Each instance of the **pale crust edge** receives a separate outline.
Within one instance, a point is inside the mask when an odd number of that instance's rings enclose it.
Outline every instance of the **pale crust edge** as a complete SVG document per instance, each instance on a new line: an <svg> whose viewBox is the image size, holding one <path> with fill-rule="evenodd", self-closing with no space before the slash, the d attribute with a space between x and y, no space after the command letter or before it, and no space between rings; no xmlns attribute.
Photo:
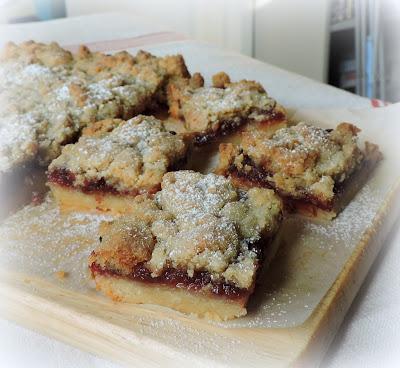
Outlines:
<svg viewBox="0 0 400 368"><path fill-rule="evenodd" d="M178 288L171 286L156 284L151 284L115 276L95 274L93 277L95 281L97 290L102 292L116 302L123 302L137 304L153 304L171 308L180 312L209 320L223 321L232 319L243 316L247 314L247 303L254 293L237 299L227 299L223 297L206 295L200 292L191 292L184 288ZM281 243L282 230L278 230L273 239L266 247L264 261L257 273L257 277L263 278L265 273L276 254ZM255 280L253 287L257 288Z"/></svg>
<svg viewBox="0 0 400 368"><path fill-rule="evenodd" d="M134 200L135 196L129 196L117 195L106 193L86 194L78 190L63 187L52 183L47 183L62 213L75 212L107 213L115 215L127 214L132 212L132 208L131 204Z"/></svg>
<svg viewBox="0 0 400 368"><path fill-rule="evenodd" d="M223 297L214 297L205 295L198 292L190 292L185 289L181 289L158 284L158 285L139 282L134 280L96 274L94 277L96 284L96 289L102 292L114 301L138 304L153 304L168 307L181 312L212 320L227 320L246 315L247 311L244 306L247 302L247 298L243 298L234 300L230 300Z"/></svg>

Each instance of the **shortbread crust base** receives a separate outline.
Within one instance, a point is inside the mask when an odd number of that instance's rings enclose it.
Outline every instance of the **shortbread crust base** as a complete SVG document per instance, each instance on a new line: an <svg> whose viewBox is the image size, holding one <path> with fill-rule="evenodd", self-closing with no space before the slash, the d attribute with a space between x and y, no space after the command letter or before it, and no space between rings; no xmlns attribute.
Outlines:
<svg viewBox="0 0 400 368"><path fill-rule="evenodd" d="M61 212L65 213L74 211L83 212L97 212L104 213L104 212L116 215L130 213L132 210L131 203L135 196L127 196L105 193L87 194L73 188L62 187L62 186L56 184L50 183L48 184Z"/></svg>
<svg viewBox="0 0 400 368"><path fill-rule="evenodd" d="M139 304L153 304L168 307L187 314L191 314L199 317L214 320L228 320L237 317L244 316L247 312L245 306L248 298L247 296L236 299L229 299L222 297L205 295L200 292L191 292L185 289L176 288L163 285L156 285L119 277L112 277L97 274L94 277L96 284L96 288L115 301Z"/></svg>

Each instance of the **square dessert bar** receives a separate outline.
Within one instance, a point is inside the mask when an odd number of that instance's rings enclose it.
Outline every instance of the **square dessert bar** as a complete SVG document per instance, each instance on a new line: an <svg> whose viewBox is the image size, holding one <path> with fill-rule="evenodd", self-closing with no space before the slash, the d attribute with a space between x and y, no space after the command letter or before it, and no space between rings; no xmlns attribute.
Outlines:
<svg viewBox="0 0 400 368"><path fill-rule="evenodd" d="M222 136L227 135L240 129L248 129L253 128L257 130L269 129L271 125L286 126L286 114L284 109L276 103L274 99L270 98L262 86L254 81L243 80L238 82L231 82L228 75L222 72L213 76L213 87L204 87L204 81L201 75L197 73L190 78L176 78L169 84L167 93L170 114L175 118L183 119L186 129L194 134L196 145L205 144Z"/></svg>
<svg viewBox="0 0 400 368"><path fill-rule="evenodd" d="M163 305L182 312L212 319L226 320L245 315L247 302L254 290L256 279L265 258L271 258L279 242L273 241L282 219L282 202L271 189L255 188L245 191L236 189L228 178L212 174L205 175L192 171L178 171L165 174L162 183L162 189L151 199L140 196L135 198L135 210L128 216L123 216L112 222L104 222L100 228L100 242L89 258L89 267L98 289L116 301Z"/></svg>
<svg viewBox="0 0 400 368"><path fill-rule="evenodd" d="M122 51L112 55L109 55L98 52L91 52L86 46L81 46L75 58L74 71L78 73L82 72L87 75L91 75L97 79L109 78L110 74L110 69L113 73L126 74L132 74L134 75L146 73L153 73L153 75L148 74L146 78L153 78L155 83L160 81L155 79L158 77L162 79L161 84L157 90L155 95L148 107L151 108L157 108L161 105L166 105L167 99L167 87L172 79L179 78L191 78L182 55L168 55L161 57L155 56L148 52L141 50L134 56L125 51Z"/></svg>
<svg viewBox="0 0 400 368"><path fill-rule="evenodd" d="M339 212L355 194L366 179L371 170L382 157L376 145L366 142L364 151L357 146L357 136L359 129L354 125L347 123L341 123L334 129L324 129L301 122L296 125L280 129L273 133L260 131L244 132L240 145L226 144L220 144L220 161L216 172L230 177L238 186L247 187L258 186L272 188L283 198L288 208L304 215L325 219L330 219L336 216Z"/></svg>
<svg viewBox="0 0 400 368"><path fill-rule="evenodd" d="M177 167L185 161L188 146L184 136L167 131L161 121L151 116L140 115L130 120L126 121L115 119L100 121L85 129L78 142L64 147L60 156L51 163L48 169L48 183L54 195L62 210L95 211L105 211L115 213L129 212L130 208L129 204L133 197L139 194L151 195L159 190L163 175L168 171Z"/></svg>
<svg viewBox="0 0 400 368"><path fill-rule="evenodd" d="M3 49L0 59L0 195L6 195L10 192L9 183L20 177L33 177L30 173L47 166L54 159L59 156L64 145L76 141L84 127L102 119L115 118L128 119L146 110L166 103L166 90L169 79L190 76L181 55L158 57L142 51L134 56L122 51L113 55L91 52L83 45L75 55L54 43L47 45L30 41L17 45L10 43ZM15 188L11 189L21 198Z"/></svg>
<svg viewBox="0 0 400 368"><path fill-rule="evenodd" d="M8 44L3 51L0 60L0 99L2 103L0 109L1 162L0 171L6 171L20 165L34 162L46 166L60 154L62 146L76 140L82 128L94 122L109 118L117 118L128 119L152 107L156 99L162 99L166 102L166 84L170 78L190 76L181 55L157 57L143 51L134 56L126 52L121 52L111 55L91 52L83 45L75 55L54 43L48 45L29 41L18 46L12 43Z"/></svg>

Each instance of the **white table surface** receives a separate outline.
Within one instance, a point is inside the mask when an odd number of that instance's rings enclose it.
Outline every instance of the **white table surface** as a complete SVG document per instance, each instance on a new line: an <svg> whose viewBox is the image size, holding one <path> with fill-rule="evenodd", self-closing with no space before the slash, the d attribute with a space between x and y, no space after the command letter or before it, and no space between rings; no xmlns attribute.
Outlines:
<svg viewBox="0 0 400 368"><path fill-rule="evenodd" d="M399 270L400 256L400 220L391 234L356 298L321 367L383 367L400 366L400 274ZM0 45L9 39L18 42L28 39L33 39L45 42L56 40L62 44L75 44L106 40L124 39L164 31L165 29L128 14L113 13L72 18L35 24L25 24L0 27ZM95 367L107 368L119 366L50 338L16 325L8 321L0 319L0 367L75 367L80 368ZM286 106L296 107L300 100L304 107L370 107L369 101L364 99L293 74L271 67L271 81L278 75L281 83L267 86L272 95ZM285 88L300 82L306 91L321 89L329 99L307 100L302 95L296 100L283 100L285 96L278 98L280 93L279 84Z"/></svg>

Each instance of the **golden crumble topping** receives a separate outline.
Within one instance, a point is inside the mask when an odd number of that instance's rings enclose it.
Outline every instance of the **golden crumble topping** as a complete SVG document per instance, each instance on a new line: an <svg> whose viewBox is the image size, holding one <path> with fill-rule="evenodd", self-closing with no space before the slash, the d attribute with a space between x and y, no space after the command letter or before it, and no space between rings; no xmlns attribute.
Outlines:
<svg viewBox="0 0 400 368"><path fill-rule="evenodd" d="M229 179L213 174L204 175L193 171L179 171L165 174L162 183L162 190L152 199L144 198L140 196L135 198L137 209L132 215L122 217L110 223L105 223L100 230L102 242L90 257L89 264L95 262L101 267L119 272L124 275L129 275L135 265L144 262L155 278L169 267L186 270L190 277L196 271L208 271L214 280L232 283L240 288L250 288L254 282L256 271L260 263L259 255L252 245L263 239L271 238L277 230L281 219L282 203L272 190L267 189L253 188L246 192L237 190Z"/></svg>
<svg viewBox="0 0 400 368"><path fill-rule="evenodd" d="M194 132L215 132L221 130L232 130L242 124L247 120L257 121L261 121L269 118L276 105L275 99L270 98L262 86L258 82L244 80L237 82L231 82L227 74L221 72L213 76L213 87L203 87L204 83L203 78L199 75L195 75L191 78L173 80L170 85L168 91L168 97L171 115L177 118L183 118L187 129Z"/></svg>
<svg viewBox="0 0 400 368"><path fill-rule="evenodd" d="M60 154L62 146L76 139L82 128L96 121L109 118L119 118L128 119L140 113L154 104L154 99L163 94L165 100L165 85L170 77L187 77L188 73L182 57L178 55L159 58L141 51L135 57L124 51L111 56L100 53L92 53L85 47L81 47L76 56L54 43L47 45L30 41L18 46L12 43L7 45L0 58L0 148L0 172L8 171L15 166L36 160L45 165Z"/></svg>
<svg viewBox="0 0 400 368"><path fill-rule="evenodd" d="M128 121L118 120L107 120L96 124L96 129L86 130L77 143L66 145L63 149L61 155L49 165L49 177L51 178L53 172L58 171L71 173L74 179L73 186L83 188L89 183L101 182L119 192L130 192L140 189L152 189L160 184L163 174L169 170L172 166L185 158L187 147L184 137L167 131L161 121L151 116L140 115Z"/></svg>
<svg viewBox="0 0 400 368"><path fill-rule="evenodd" d="M163 83L162 88L159 88L156 95L162 102L166 102L166 92L165 87L171 78L186 78L190 77L182 55L169 55L162 57L157 57L148 52L141 50L134 56L125 51L122 51L112 55L108 55L98 52L91 53L86 46L81 46L75 58L74 69L77 73L82 72L90 75L98 79L102 79L107 78L117 72L123 74L131 74L135 75L139 73L146 74L146 79L152 79L154 83L159 84L159 77L163 77Z"/></svg>
<svg viewBox="0 0 400 368"><path fill-rule="evenodd" d="M233 167L245 176L251 171L253 165L260 169L265 180L281 194L298 199L315 199L322 203L330 203L335 195L335 187L346 180L359 166L364 158L364 154L357 145L357 136L359 129L350 123L341 123L334 129L323 129L302 122L293 126L277 130L272 136L260 131L244 132L240 147L235 147L231 145L225 145L221 147L220 163L218 172L229 171L229 167Z"/></svg>

